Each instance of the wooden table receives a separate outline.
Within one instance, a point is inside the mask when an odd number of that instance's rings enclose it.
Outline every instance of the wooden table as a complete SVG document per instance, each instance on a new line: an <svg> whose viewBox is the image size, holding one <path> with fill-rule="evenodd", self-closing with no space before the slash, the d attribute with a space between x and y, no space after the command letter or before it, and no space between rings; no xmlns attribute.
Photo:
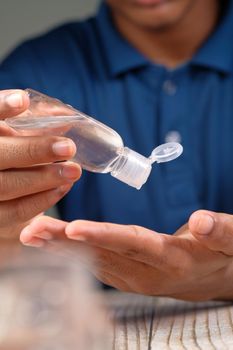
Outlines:
<svg viewBox="0 0 233 350"><path fill-rule="evenodd" d="M110 292L107 299L107 303L111 310L113 320L112 335L112 350L147 350L152 349L165 350L222 350L233 349L233 303L225 302L197 302L197 303L178 301L172 299L147 297L122 293Z"/></svg>

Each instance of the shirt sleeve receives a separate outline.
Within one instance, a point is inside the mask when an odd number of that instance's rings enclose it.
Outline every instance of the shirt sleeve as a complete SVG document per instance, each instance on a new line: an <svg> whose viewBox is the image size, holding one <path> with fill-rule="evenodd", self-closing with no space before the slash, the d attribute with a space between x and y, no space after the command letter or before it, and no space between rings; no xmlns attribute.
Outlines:
<svg viewBox="0 0 233 350"><path fill-rule="evenodd" d="M31 86L34 86L34 88L40 88L40 83L38 80L38 76L36 73L37 68L35 63L35 59L32 52L28 44L22 44L16 49L1 63L0 68L0 90L7 89L24 89Z"/></svg>

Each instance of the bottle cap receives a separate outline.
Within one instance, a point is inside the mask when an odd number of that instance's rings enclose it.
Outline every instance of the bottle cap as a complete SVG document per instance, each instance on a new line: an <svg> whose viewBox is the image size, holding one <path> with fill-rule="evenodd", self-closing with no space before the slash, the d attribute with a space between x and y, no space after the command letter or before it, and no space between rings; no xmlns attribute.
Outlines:
<svg viewBox="0 0 233 350"><path fill-rule="evenodd" d="M149 176L152 169L152 164L155 162L159 163L166 162L170 161L175 159L181 155L183 151L183 147L178 143L174 142L170 142L161 145L154 149L150 157L147 158L140 154L126 147L124 148L122 153L119 156L117 160L113 165L111 175L121 181L139 190L146 182Z"/></svg>
<svg viewBox="0 0 233 350"><path fill-rule="evenodd" d="M151 165L151 161L147 158L136 152L126 147L125 146L122 153L119 157L115 164L113 165L113 169L111 173L112 176L125 183L139 190L142 186L147 180L150 174L152 168Z"/></svg>
<svg viewBox="0 0 233 350"><path fill-rule="evenodd" d="M157 162L158 163L167 162L173 160L177 158L182 154L183 150L183 149L182 145L176 142L170 142L161 145L155 148L149 158L151 161L151 163Z"/></svg>

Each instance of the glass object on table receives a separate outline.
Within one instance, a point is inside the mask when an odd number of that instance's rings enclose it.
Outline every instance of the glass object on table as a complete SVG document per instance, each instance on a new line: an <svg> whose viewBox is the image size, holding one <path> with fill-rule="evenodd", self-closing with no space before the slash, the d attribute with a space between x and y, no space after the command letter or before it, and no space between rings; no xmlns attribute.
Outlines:
<svg viewBox="0 0 233 350"><path fill-rule="evenodd" d="M58 256L42 252L29 248L25 248L22 253L0 267L0 350L105 350L109 349L108 327L107 314L102 307L101 297L88 273L75 262Z"/></svg>

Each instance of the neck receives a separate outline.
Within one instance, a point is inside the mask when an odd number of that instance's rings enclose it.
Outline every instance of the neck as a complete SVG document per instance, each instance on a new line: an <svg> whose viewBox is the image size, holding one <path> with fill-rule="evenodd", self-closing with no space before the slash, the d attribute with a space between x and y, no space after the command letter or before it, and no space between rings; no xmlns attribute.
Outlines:
<svg viewBox="0 0 233 350"><path fill-rule="evenodd" d="M145 56L149 58L152 62L166 66L168 68L174 68L179 65L184 63L190 59L213 31L217 24L219 16L219 7L217 1L209 0L196 0L191 8L187 9L186 14L176 24L161 28L150 28L138 25L129 20L125 17L117 13L113 13L113 18L118 29L125 38Z"/></svg>

